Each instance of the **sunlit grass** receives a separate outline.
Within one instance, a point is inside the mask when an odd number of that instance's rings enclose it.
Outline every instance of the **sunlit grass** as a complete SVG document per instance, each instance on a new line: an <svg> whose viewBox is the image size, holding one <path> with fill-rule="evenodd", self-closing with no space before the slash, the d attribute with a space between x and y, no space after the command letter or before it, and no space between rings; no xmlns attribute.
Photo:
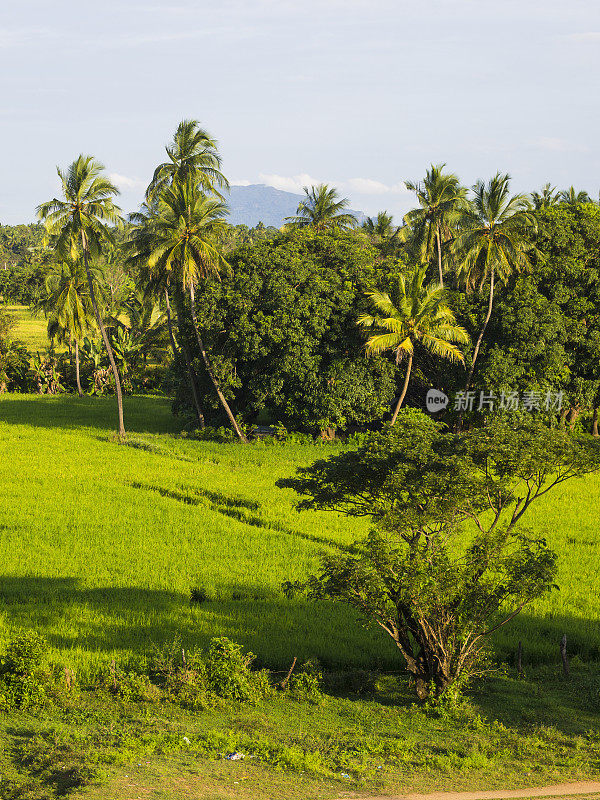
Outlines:
<svg viewBox="0 0 600 800"><path fill-rule="evenodd" d="M171 416L168 401L157 398L126 398L127 446L113 441L114 403L112 399L4 395L0 401L0 563L0 638L15 626L36 627L45 634L62 659L84 670L116 655L138 657L155 644L181 635L184 645L203 644L211 637L223 633L251 648L263 664L282 668L294 658L316 657L329 665L401 669L396 649L379 632L364 629L350 610L334 605L315 605L283 596L281 581L303 578L317 565L319 551L341 549L368 529L368 523L331 513L297 512L294 492L276 488L275 481L335 449L306 446L222 445L179 438L179 422ZM521 638L527 661L556 661L560 636L567 632L570 650L592 658L600 655L598 511L600 480L597 476L568 484L539 503L528 523L560 553L560 591L551 593L500 633L495 642L502 657L511 656ZM204 587L210 600L199 605L190 603L190 589Z"/></svg>
<svg viewBox="0 0 600 800"><path fill-rule="evenodd" d="M44 351L49 347L49 341L47 335L47 321L43 314L38 315L34 315L27 306L18 305L6 306L6 310L18 321L14 333L15 338L21 340L31 352Z"/></svg>

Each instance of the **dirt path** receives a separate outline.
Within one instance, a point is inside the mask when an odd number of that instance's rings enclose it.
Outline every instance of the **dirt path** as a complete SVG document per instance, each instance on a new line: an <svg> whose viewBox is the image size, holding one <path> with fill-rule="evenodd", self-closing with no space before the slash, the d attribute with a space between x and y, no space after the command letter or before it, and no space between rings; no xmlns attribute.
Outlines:
<svg viewBox="0 0 600 800"><path fill-rule="evenodd" d="M571 797L579 795L587 795L600 794L600 782L576 782L574 783L566 783L543 787L512 790L479 791L469 792L436 792L425 794L408 794L391 796L367 797L355 797L351 800L510 800L520 798L549 797ZM337 800L350 800L349 796Z"/></svg>

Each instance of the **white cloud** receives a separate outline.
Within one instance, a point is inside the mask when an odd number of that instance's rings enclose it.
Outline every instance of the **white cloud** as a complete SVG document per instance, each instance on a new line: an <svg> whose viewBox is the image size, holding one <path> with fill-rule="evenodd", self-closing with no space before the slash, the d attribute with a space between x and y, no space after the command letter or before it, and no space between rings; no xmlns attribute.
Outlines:
<svg viewBox="0 0 600 800"><path fill-rule="evenodd" d="M269 174L259 173L259 180L260 182L277 189L294 193L302 193L303 187L308 186L316 185L323 182L328 182L314 178L307 174L300 174L293 176L285 176L274 174Z"/></svg>
<svg viewBox="0 0 600 800"><path fill-rule="evenodd" d="M300 174L292 176L286 176L275 174L269 174L259 173L260 182L278 189L301 194L304 186L311 186L323 183L334 186L342 192L358 195L407 195L411 193L406 190L403 182L399 182L389 185L373 179L358 177L340 181L313 177L308 174Z"/></svg>
<svg viewBox="0 0 600 800"><path fill-rule="evenodd" d="M534 141L534 145L543 150L554 152L586 152L587 148L564 139L556 137L541 137Z"/></svg>
<svg viewBox="0 0 600 800"><path fill-rule="evenodd" d="M138 179L129 177L115 173L110 173L109 178L120 190L136 190L145 188L144 182Z"/></svg>
<svg viewBox="0 0 600 800"><path fill-rule="evenodd" d="M583 42L595 42L600 41L600 31L591 31L587 32L584 32L572 34L566 37L572 41Z"/></svg>
<svg viewBox="0 0 600 800"><path fill-rule="evenodd" d="M399 182L389 185L383 183L369 178L351 178L345 184L351 190L359 194L375 195L390 194L412 194L406 188L403 182Z"/></svg>

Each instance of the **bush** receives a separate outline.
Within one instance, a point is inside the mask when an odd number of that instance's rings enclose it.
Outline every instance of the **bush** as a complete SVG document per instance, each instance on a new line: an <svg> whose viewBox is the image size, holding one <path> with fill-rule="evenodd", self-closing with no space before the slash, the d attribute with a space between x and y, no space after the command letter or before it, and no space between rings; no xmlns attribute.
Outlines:
<svg viewBox="0 0 600 800"><path fill-rule="evenodd" d="M205 673L208 686L210 690L220 697L247 702L257 702L270 692L270 685L265 671L253 672L250 667L256 656L249 652L244 654L242 646L233 642L225 637L218 637L211 640L205 664Z"/></svg>
<svg viewBox="0 0 600 800"><path fill-rule="evenodd" d="M47 647L45 640L34 631L25 631L15 635L9 642L4 654L0 660L0 708L4 710L33 708L42 705L46 698L45 686L48 681L48 675L44 671L46 663Z"/></svg>
<svg viewBox="0 0 600 800"><path fill-rule="evenodd" d="M288 684L289 688L289 693L295 700L319 704L323 698L321 688L323 677L319 665L316 661L310 660L303 665L298 673L293 673Z"/></svg>

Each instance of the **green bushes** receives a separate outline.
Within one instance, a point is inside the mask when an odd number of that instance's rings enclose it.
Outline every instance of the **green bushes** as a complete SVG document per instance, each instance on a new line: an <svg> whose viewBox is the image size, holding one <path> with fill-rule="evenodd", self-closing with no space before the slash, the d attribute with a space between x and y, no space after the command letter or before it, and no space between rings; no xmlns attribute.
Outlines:
<svg viewBox="0 0 600 800"><path fill-rule="evenodd" d="M43 704L46 698L46 685L48 681L48 675L44 670L46 665L47 647L45 640L36 633L31 631L16 634L9 642L4 654L0 660L0 710L23 709L35 708Z"/></svg>

